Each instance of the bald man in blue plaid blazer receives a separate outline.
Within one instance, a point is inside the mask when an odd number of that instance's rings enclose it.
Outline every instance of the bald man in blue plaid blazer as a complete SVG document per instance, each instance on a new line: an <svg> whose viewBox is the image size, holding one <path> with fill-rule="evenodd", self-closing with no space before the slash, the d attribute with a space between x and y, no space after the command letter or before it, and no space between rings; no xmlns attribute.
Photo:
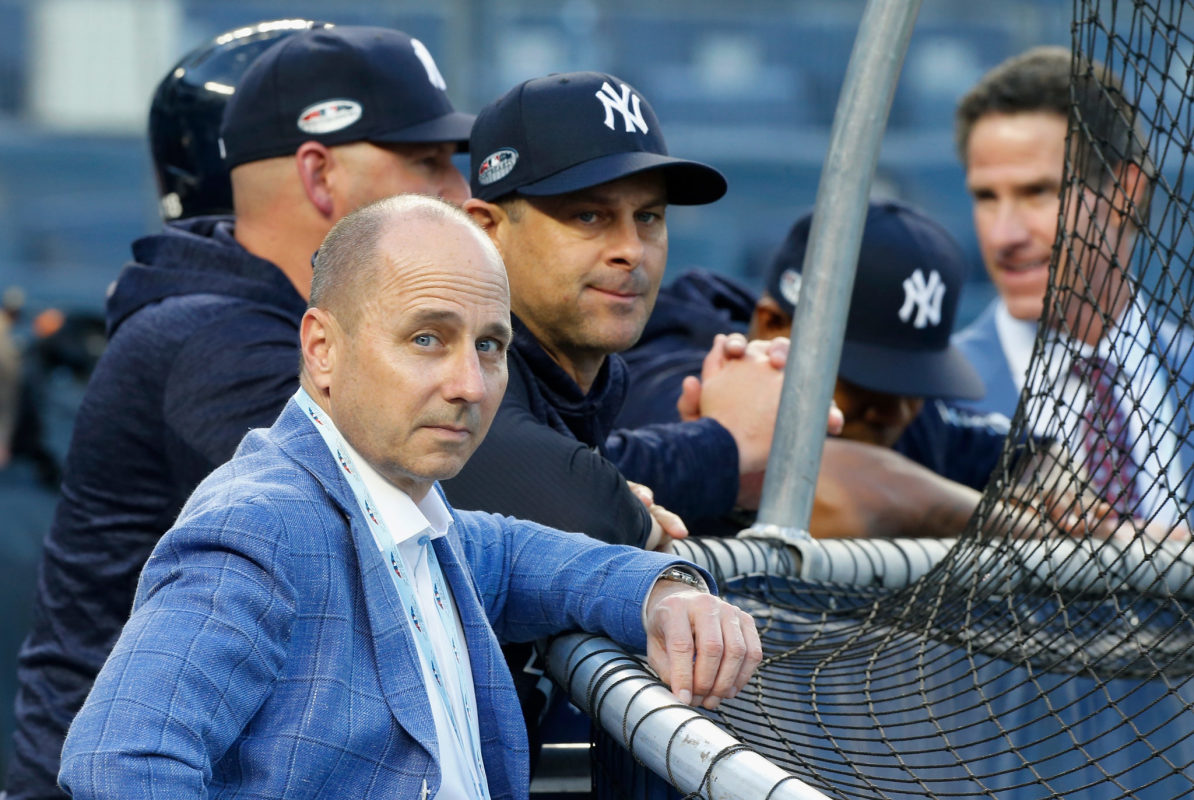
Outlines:
<svg viewBox="0 0 1194 800"><path fill-rule="evenodd" d="M61 782L74 797L419 798L424 780L433 798L439 784L434 723L411 632L385 563L346 480L318 433L292 399L273 428L249 434L235 457L201 484L171 531L166 534L142 574L133 615L70 731L63 752ZM528 796L528 751L523 719L498 640L527 640L570 628L600 631L640 652L646 647L641 605L655 579L674 559L498 516L454 511L454 527L434 545L459 610L472 662L485 767L494 799Z"/></svg>
<svg viewBox="0 0 1194 800"><path fill-rule="evenodd" d="M131 618L71 727L62 752L60 784L76 798L425 798L440 795L473 799L484 794L480 784L460 785L456 743L478 731L481 768L492 800L521 800L529 795L527 732L498 640L525 641L574 628L603 633L647 656L680 698L712 706L743 687L763 655L753 621L745 613L701 590L695 573L677 573L677 559L504 517L436 508L446 534L428 539L456 606L455 619L440 626L453 648L459 622L467 651L449 698L433 659L426 679L419 652L435 625L411 621L402 597L411 575L394 577L378 529L385 507L370 503L352 463L373 468L383 497L398 494L417 504L443 499L436 480L455 474L484 435L506 384L505 350L512 338L505 270L490 240L460 210L432 198L404 195L367 206L340 221L319 250L311 299L301 327L302 387L271 428L250 432L233 458L202 482L143 568ZM436 713L467 697L471 682L476 718L439 735ZM322 282L335 269L345 272L343 281ZM425 551L415 565L434 563Z"/></svg>

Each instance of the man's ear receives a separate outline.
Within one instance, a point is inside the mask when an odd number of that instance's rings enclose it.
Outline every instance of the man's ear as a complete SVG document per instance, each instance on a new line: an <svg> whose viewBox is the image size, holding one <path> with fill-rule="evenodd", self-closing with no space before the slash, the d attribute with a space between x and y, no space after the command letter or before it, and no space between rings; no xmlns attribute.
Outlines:
<svg viewBox="0 0 1194 800"><path fill-rule="evenodd" d="M326 391L330 386L335 364L336 351L339 340L340 329L335 319L327 310L319 308L309 308L305 313L300 324L300 347L304 371L318 391Z"/></svg>
<svg viewBox="0 0 1194 800"><path fill-rule="evenodd" d="M748 339L758 339L769 340L781 336L789 337L791 333L792 320L779 305L777 301L765 292L757 301L751 320L748 335Z"/></svg>
<svg viewBox="0 0 1194 800"><path fill-rule="evenodd" d="M1148 198L1152 190L1152 184L1145 170L1135 163L1126 160L1117 171L1118 184L1114 188L1115 201L1113 207L1118 222L1125 221L1138 228L1143 226L1147 221Z"/></svg>
<svg viewBox="0 0 1194 800"><path fill-rule="evenodd" d="M495 244L499 244L499 237L501 228L508 223L508 218L504 210L501 206L475 198L469 198L462 207L472 220L488 234Z"/></svg>
<svg viewBox="0 0 1194 800"><path fill-rule="evenodd" d="M331 182L331 174L336 162L332 150L318 142L308 141L300 145L295 155L295 164L307 199L318 212L329 220L334 219L335 205Z"/></svg>

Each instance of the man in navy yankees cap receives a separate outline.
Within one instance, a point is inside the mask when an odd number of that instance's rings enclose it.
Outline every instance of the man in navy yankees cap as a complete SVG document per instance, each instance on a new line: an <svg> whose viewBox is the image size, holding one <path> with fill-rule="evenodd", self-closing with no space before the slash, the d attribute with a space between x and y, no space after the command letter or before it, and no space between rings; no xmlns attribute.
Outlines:
<svg viewBox="0 0 1194 800"><path fill-rule="evenodd" d="M659 123L650 105L630 86L614 76L591 72L552 75L523 83L484 109L472 131L472 191L475 198L491 202L515 193L528 198L562 195L646 172L664 179L669 204L694 205L714 202L727 191L724 176L706 164L670 156Z"/></svg>
<svg viewBox="0 0 1194 800"><path fill-rule="evenodd" d="M602 72L555 74L521 83L481 110L470 136L472 198L463 206L498 246L509 273L514 339L509 355L509 388L487 438L457 477L444 483L445 494L457 505L515 515L616 542L655 547L688 531L669 509L686 518L718 516L740 504L755 505L770 445L782 376L765 353L741 345L732 359L720 341L700 399L700 419L639 430L614 430L612 423L624 398L627 371L617 353L635 344L651 311L667 263L667 206L712 203L726 193L726 179L713 167L669 154L660 123L647 99L625 80ZM523 676L520 692L533 739L536 719L535 676ZM506 653L518 683L528 655Z"/></svg>
<svg viewBox="0 0 1194 800"><path fill-rule="evenodd" d="M868 205L833 398L845 417L842 438L893 449L953 481L981 490L998 461L1009 425L1005 416L969 414L949 407L945 401L980 398L984 390L982 379L950 339L967 264L960 247L942 226L917 209L896 201L882 200ZM750 335L763 339L790 335L795 307L800 301L802 270L812 223L811 212L797 219L775 256L751 320Z"/></svg>
<svg viewBox="0 0 1194 800"><path fill-rule="evenodd" d="M446 93L446 83L429 51L421 42L398 30L360 26L336 26L307 31L282 41L262 54L239 82L227 108L221 130L221 143L227 168L267 158L292 155L305 141L316 141L327 147L364 141L379 146L437 143L464 150L474 116L455 111ZM461 203L460 186L452 186L453 199Z"/></svg>
<svg viewBox="0 0 1194 800"><path fill-rule="evenodd" d="M727 191L724 176L710 165L670 155L659 120L647 99L626 81L603 72L574 72L533 79L516 86L480 111L470 137L472 198L464 206L502 252L511 284L515 339L511 355L511 386L493 429L472 463L445 487L453 500L526 516L562 527L572 526L613 540L647 543L652 523L625 488L625 478L649 486L659 504L689 518L721 514L739 502L757 502L743 476L757 476L765 467L782 375L763 357L724 359L728 374L705 387L700 420L650 431L613 431L612 424L625 392L625 368L617 354L635 344L653 307L667 260L667 206L712 203ZM549 494L542 490L542 475L519 466L524 458L543 466L544 474L562 475ZM766 389L744 390L748 373L764 376Z"/></svg>
<svg viewBox="0 0 1194 800"><path fill-rule="evenodd" d="M966 268L965 256L947 232L922 212L896 201L875 201L868 208L833 399L845 417L841 436L826 440L810 531L817 537L956 536L969 519L982 489L1003 452L1009 422L1001 415L974 415L951 408L946 402L982 394L982 382L949 341ZM773 258L762 295L702 270L687 271L661 290L656 308L640 342L624 355L631 383L619 423L638 426L680 419L676 399L700 371L713 332L739 330L754 340L790 336L796 304L807 301L801 296L802 270L813 216L800 216ZM750 514L702 525L700 533L733 533L751 523ZM860 491L860 487L879 487L878 491Z"/></svg>
<svg viewBox="0 0 1194 800"><path fill-rule="evenodd" d="M846 418L844 437L888 447L893 446L924 406L925 398L972 399L983 396L982 380L960 351L949 343L967 264L961 249L943 227L919 211L896 201L877 201L868 206L834 395ZM752 333L759 338L789 335L802 281L802 269L812 223L811 213L798 218L772 262L765 291L757 303L752 320Z"/></svg>

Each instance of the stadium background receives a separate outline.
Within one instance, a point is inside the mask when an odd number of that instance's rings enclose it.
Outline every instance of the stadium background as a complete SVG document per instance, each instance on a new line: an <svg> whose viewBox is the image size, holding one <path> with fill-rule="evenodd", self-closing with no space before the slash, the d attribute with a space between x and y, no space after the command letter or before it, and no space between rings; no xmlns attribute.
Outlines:
<svg viewBox="0 0 1194 800"><path fill-rule="evenodd" d="M22 304L15 331L26 345L33 341L32 321L47 307L83 315L101 315L105 288L128 256L128 242L160 225L144 129L148 100L154 84L185 51L236 25L289 16L398 27L421 39L436 57L458 109L474 112L517 81L549 72L590 68L612 72L638 87L653 102L673 152L712 163L728 174L730 193L713 207L673 209L669 216L671 241L668 277L697 266L739 277L752 285L793 218L812 205L842 76L863 6L862 0L740 0L736 2L587 0L561 2L449 0L433 4L390 0L190 0L0 0L0 288L9 304ZM897 92L876 178L876 192L904 198L940 219L962 243L973 263L958 322L970 320L993 294L979 262L961 170L952 143L953 103L984 71L1012 53L1043 43L1069 44L1070 3L1059 0L1004 0L996 5L956 0L924 0ZM0 473L0 601L6 610L0 625L0 770L9 753L13 658L26 624L36 550L53 504L52 493L29 488L31 472L16 464ZM83 386L77 373L61 369L42 376L47 446L59 458L66 450L73 407Z"/></svg>

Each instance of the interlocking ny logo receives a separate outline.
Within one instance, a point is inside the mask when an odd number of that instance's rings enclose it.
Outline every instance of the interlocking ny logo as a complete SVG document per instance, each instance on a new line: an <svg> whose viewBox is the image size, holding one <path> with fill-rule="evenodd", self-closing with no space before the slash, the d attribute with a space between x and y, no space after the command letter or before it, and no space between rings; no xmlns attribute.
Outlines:
<svg viewBox="0 0 1194 800"><path fill-rule="evenodd" d="M940 325L942 302L947 288L936 270L931 271L927 280L919 268L908 278L904 279L903 286L905 294L903 304L898 313L901 321L907 323L915 310L916 314L913 324L915 328L922 329L929 325Z"/></svg>
<svg viewBox="0 0 1194 800"><path fill-rule="evenodd" d="M435 87L442 91L446 90L446 83L435 62L431 54L425 46L420 40L412 38L411 43L413 51L425 68L430 83Z"/></svg>
<svg viewBox="0 0 1194 800"><path fill-rule="evenodd" d="M620 96L607 82L603 82L601 88L595 95L603 104L605 111L604 123L610 130L616 130L613 113L616 109L622 116L626 132L633 132L636 127L645 135L648 131L648 126L642 115L640 98L625 84L620 84L621 90Z"/></svg>

